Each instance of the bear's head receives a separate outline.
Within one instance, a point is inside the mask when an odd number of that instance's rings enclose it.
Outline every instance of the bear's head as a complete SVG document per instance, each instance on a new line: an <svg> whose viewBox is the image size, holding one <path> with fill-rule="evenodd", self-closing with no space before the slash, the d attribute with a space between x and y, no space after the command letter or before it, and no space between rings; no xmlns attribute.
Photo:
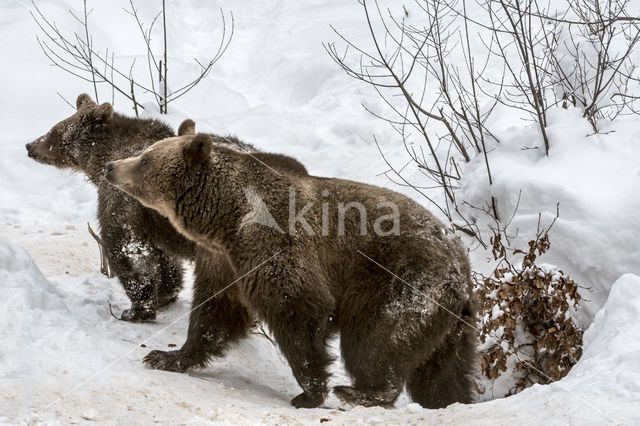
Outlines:
<svg viewBox="0 0 640 426"><path fill-rule="evenodd" d="M206 134L190 134L186 131L184 136L172 137L157 142L136 156L116 161L106 163L106 178L113 185L137 199L144 205L154 209L171 219L174 218L176 202L199 178L200 174L211 162L215 162L215 158L211 158L213 143L211 136Z"/></svg>
<svg viewBox="0 0 640 426"><path fill-rule="evenodd" d="M91 143L91 134L113 118L113 108L108 102L98 105L86 94L80 94L76 101L77 112L71 116L53 126L49 132L30 143L26 145L28 156L41 163L55 166L59 168L68 168L80 170L83 154L89 148L82 145Z"/></svg>

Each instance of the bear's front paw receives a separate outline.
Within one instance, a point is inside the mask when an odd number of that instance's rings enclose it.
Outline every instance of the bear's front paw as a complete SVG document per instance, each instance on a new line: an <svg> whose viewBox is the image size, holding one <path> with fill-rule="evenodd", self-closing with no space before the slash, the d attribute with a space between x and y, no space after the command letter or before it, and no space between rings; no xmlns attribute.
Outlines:
<svg viewBox="0 0 640 426"><path fill-rule="evenodd" d="M147 310L135 309L134 307L124 310L121 315L120 319L124 321L136 322L153 321L156 319L156 314L155 310Z"/></svg>
<svg viewBox="0 0 640 426"><path fill-rule="evenodd" d="M291 400L292 405L297 408L316 408L324 402L326 395L320 392L314 393L309 393L303 392Z"/></svg>
<svg viewBox="0 0 640 426"><path fill-rule="evenodd" d="M181 373L186 371L188 367L188 363L184 362L179 350L177 351L164 351L154 350L147 355L143 360L144 364L153 369L157 369L162 370Z"/></svg>

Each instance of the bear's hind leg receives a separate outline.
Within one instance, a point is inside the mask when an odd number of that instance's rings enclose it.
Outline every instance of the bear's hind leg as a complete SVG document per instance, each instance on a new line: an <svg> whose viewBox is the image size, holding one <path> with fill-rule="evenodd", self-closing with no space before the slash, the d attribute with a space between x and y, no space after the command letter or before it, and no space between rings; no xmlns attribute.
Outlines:
<svg viewBox="0 0 640 426"><path fill-rule="evenodd" d="M337 386L333 388L334 393L342 400L352 405L392 407L400 393L404 384L405 375L402 371L401 353L394 353L376 334L375 330L368 330L357 326L347 330L341 326L341 351L346 370L353 379L353 386Z"/></svg>
<svg viewBox="0 0 640 426"><path fill-rule="evenodd" d="M366 407L377 406L388 408L392 407L400 392L399 388L394 386L382 385L377 385L372 388L367 388L358 385L354 386L335 386L333 389L334 393L343 401L352 405L357 405Z"/></svg>
<svg viewBox="0 0 640 426"><path fill-rule="evenodd" d="M473 324L471 316L464 316L466 322L460 321L456 322L445 339L428 358L419 364L407 381L407 390L413 401L426 408L443 408L453 403L471 403L473 399L473 381L474 365L476 365L475 352L475 331L467 323Z"/></svg>
<svg viewBox="0 0 640 426"><path fill-rule="evenodd" d="M236 298L237 289L232 287L223 291L223 289L234 281L235 277L234 271L224 256L212 254L203 249L198 249L196 260L194 291L187 340L179 350L171 351L163 351L155 350L149 353L144 359L144 363L152 368L176 372L183 372L193 367L204 367L212 356L222 356L224 348L231 342L245 336L251 323L249 314L243 304Z"/></svg>
<svg viewBox="0 0 640 426"><path fill-rule="evenodd" d="M371 270L367 266L359 270L357 269L345 280L349 283L344 292L337 316L340 335L340 347L345 369L353 380L353 386L339 386L334 388L334 393L342 400L352 405L389 407L393 405L403 388L407 375L413 368L411 349L403 341L398 342L395 336L398 332L399 318L388 314L386 308L394 295L394 288L389 288L390 277L386 271Z"/></svg>
<svg viewBox="0 0 640 426"><path fill-rule="evenodd" d="M330 312L321 313L317 316L311 316L295 311L300 309L303 303L293 303L287 308L282 310L282 317L277 321L267 319L267 323L272 331L280 349L289 363L295 377L303 392L291 400L291 404L297 408L314 408L320 406L324 401L328 393L327 382L329 375L327 368L332 359L327 350L327 340L331 333L329 324Z"/></svg>
<svg viewBox="0 0 640 426"><path fill-rule="evenodd" d="M277 300L273 300L273 293L278 294L278 289L272 289L276 282L264 280L267 286L273 287L253 291L252 303L273 333L279 348L287 360L297 381L303 392L291 400L291 404L297 408L315 408L323 403L328 393L327 382L329 375L327 368L332 359L327 350L327 340L334 331L332 320L333 310L333 301L319 292L313 295L314 287L306 287L309 293L301 292L295 295L285 290ZM286 283L287 279L279 282Z"/></svg>

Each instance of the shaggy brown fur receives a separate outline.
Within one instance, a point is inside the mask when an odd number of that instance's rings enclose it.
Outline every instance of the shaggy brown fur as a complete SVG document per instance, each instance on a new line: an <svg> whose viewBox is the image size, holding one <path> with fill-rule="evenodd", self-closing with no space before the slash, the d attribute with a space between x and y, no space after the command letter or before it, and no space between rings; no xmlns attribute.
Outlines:
<svg viewBox="0 0 640 426"><path fill-rule="evenodd" d="M390 190L354 182L289 173L275 173L251 155L213 144L207 135L192 135L162 140L138 156L108 164L107 180L164 215L187 237L213 253L224 252L242 280L221 294L210 288L196 288L196 299L205 302L223 297L240 302L267 323L303 391L291 401L295 407L318 407L327 396L327 366L331 359L325 345L330 334L340 331L343 364L354 379L353 386L335 387L336 394L350 404L391 406L405 385L413 399L426 407L443 407L454 402L471 402L472 394L470 374L474 364L473 330L466 324L473 321L470 268L466 252L459 240L445 231L444 225L414 201ZM186 343L179 351L152 351L144 360L150 367L179 372L204 363L212 355L218 355L225 342L209 337L217 328L205 308L193 311ZM266 226L255 220L257 205L265 207L279 226ZM363 218L358 208L344 208L344 225L340 225L339 203L360 202L368 215ZM291 222L290 203L295 204L294 217L303 211L303 220ZM397 207L398 228L388 215L392 208L387 202Z"/></svg>
<svg viewBox="0 0 640 426"><path fill-rule="evenodd" d="M210 271L206 266L210 264L209 253L201 262L201 257L196 255L196 245L176 231L166 218L154 211L141 205L138 201L108 184L104 178L104 164L108 161L138 154L159 139L174 136L173 130L165 124L156 120L130 118L113 112L113 108L108 103L96 105L87 94L81 94L76 101L78 110L74 115L58 123L46 134L26 146L29 156L39 162L84 173L98 189L98 217L107 256L112 270L119 279L131 301L131 308L124 311L121 317L125 320L151 320L155 318L157 308L174 301L182 285L182 260L196 258L196 275L199 287L215 287L217 280L225 280L231 273L220 271L221 265ZM216 143L247 151L254 151L253 147L232 137L214 136ZM236 327L244 320L222 315L219 319L223 330L227 321L234 323L228 327ZM179 129L184 134L195 133L195 123L186 119ZM283 170L290 168L291 158L285 157L281 160ZM272 167L279 168L278 158L272 158Z"/></svg>
<svg viewBox="0 0 640 426"><path fill-rule="evenodd" d="M260 152L255 150L252 146L244 143L232 136L223 137L215 135L209 135L214 138L214 142L218 145L226 146L240 150L244 152L250 152L252 157L260 162L267 167L276 167L272 170L276 173L285 172L308 175L307 168L294 158L281 154ZM192 135L196 135L196 125L193 120L188 119L183 121L179 127L178 136Z"/></svg>

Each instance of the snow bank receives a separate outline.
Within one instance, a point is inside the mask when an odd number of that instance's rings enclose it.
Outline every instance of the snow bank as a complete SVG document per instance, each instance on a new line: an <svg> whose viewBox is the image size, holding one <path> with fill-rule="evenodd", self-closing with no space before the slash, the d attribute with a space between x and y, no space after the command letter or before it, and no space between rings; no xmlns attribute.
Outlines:
<svg viewBox="0 0 640 426"><path fill-rule="evenodd" d="M566 385L578 388L596 389L610 400L616 399L626 403L635 408L636 415L640 415L640 340L640 275L626 274L618 279L612 287L606 304L597 314L593 323L584 336L584 353L581 360L571 371L566 379Z"/></svg>
<svg viewBox="0 0 640 426"><path fill-rule="evenodd" d="M560 216L550 234L551 249L541 260L558 266L581 286L591 288L581 292L583 297L579 319L583 327L587 327L595 314L605 303L611 283L622 274L629 272L640 274L637 245L640 234L640 223L635 212L640 211L640 197L637 190L640 186L640 167L636 159L640 157L640 129L635 121L622 121L600 134L593 135L587 121L582 118L578 109L559 109L550 110L548 132L550 140L550 154L545 157L543 147L537 146L531 141L541 141L534 126L524 127L506 126L497 136L502 142L489 154L495 184L490 188L487 183L484 159L479 156L465 168L461 197L476 205L480 205L492 195L497 198L500 217L510 217L515 214L510 230L511 234L520 233L515 246L524 247L535 231L538 219L538 213L542 213L542 225L549 225L556 213L556 204L559 203ZM519 190L523 191L518 205Z"/></svg>
<svg viewBox="0 0 640 426"><path fill-rule="evenodd" d="M52 328L58 323L67 323L70 314L58 290L50 284L37 268L29 255L24 249L12 246L0 240L0 278L1 288L0 309L1 315L0 340L3 346L0 367L0 377L4 379L19 377L27 367L30 371L39 360L37 349L48 336ZM28 354L18 349L26 346L31 349Z"/></svg>
<svg viewBox="0 0 640 426"><path fill-rule="evenodd" d="M76 295L64 289L65 285L55 285L44 277L29 254L23 248L0 241L0 317L2 325L0 329L0 338L3 342L0 357L3 361L0 365L0 379L18 384L18 389L23 387L22 379L28 382L64 372L69 369L85 372L98 365L91 362L92 357L82 354L84 360L80 366L77 362L78 358L64 356L69 352L81 354L84 349L92 349L88 331L99 321L104 322L104 315L96 315L101 309L95 305L95 301ZM84 287L91 280L101 283L99 275L90 274L79 282ZM69 282L69 287L82 291L87 289L78 288L78 282ZM109 293L110 286L106 286L102 292Z"/></svg>

